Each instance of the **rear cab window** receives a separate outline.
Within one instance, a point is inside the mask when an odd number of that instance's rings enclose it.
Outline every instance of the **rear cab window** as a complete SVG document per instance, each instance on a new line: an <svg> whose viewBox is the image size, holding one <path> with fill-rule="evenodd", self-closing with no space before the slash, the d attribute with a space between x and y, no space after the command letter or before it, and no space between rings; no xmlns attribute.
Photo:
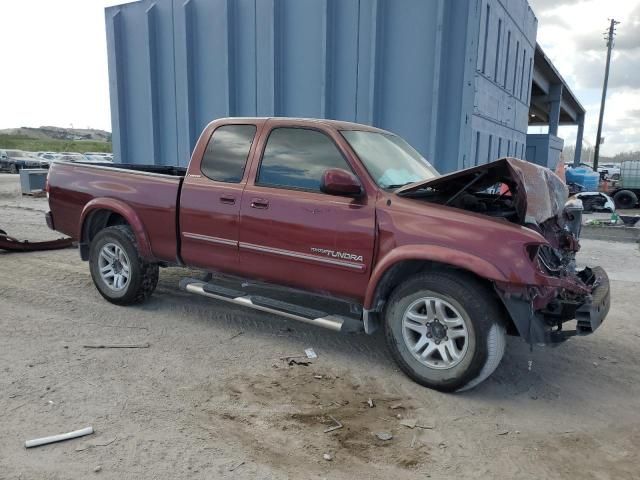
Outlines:
<svg viewBox="0 0 640 480"><path fill-rule="evenodd" d="M347 162L333 140L324 133L312 129L288 127L273 128L269 135L256 180L257 185L279 188L297 189L320 192L320 186L323 173L328 169L337 168L352 172Z"/></svg>
<svg viewBox="0 0 640 480"><path fill-rule="evenodd" d="M202 159L200 168L203 175L212 180L221 182L234 183L240 183L243 177L248 157L255 135L257 127L253 125L246 125L223 125L215 130L208 143Z"/></svg>

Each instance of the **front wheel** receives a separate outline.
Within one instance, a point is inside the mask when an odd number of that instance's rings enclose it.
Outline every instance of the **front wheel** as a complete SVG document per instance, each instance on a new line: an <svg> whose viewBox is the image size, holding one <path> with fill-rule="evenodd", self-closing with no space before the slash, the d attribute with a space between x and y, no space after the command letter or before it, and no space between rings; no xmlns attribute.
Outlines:
<svg viewBox="0 0 640 480"><path fill-rule="evenodd" d="M157 286L159 275L159 268L157 264L146 262L139 254L135 237L130 227L125 225L118 225L105 228L99 232L91 242L89 263L92 278L99 292L105 299L114 304L125 305L140 303L148 299Z"/></svg>
<svg viewBox="0 0 640 480"><path fill-rule="evenodd" d="M386 312L386 338L391 353L402 370L415 381L425 386L438 390L448 392L470 389L485 380L498 366L505 350L506 334L502 312L491 290L473 278L463 273L443 271L416 275L404 282L392 293Z"/></svg>
<svg viewBox="0 0 640 480"><path fill-rule="evenodd" d="M617 208L622 209L629 209L634 207L638 202L637 195L633 191L629 190L621 190L616 192L613 198L615 204Z"/></svg>

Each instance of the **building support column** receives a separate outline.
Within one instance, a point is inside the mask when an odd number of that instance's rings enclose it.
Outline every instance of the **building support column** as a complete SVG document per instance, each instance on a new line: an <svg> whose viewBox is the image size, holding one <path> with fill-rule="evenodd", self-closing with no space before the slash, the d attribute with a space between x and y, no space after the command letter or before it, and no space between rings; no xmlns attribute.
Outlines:
<svg viewBox="0 0 640 480"><path fill-rule="evenodd" d="M558 135L558 129L560 118L560 107L562 95L562 84L555 84L551 85L549 93L550 106L549 121L549 134L556 136Z"/></svg>
<svg viewBox="0 0 640 480"><path fill-rule="evenodd" d="M584 124L585 115L583 113L578 115L578 128L575 147L574 156L573 166L576 167L580 165L581 159L581 154L583 138Z"/></svg>

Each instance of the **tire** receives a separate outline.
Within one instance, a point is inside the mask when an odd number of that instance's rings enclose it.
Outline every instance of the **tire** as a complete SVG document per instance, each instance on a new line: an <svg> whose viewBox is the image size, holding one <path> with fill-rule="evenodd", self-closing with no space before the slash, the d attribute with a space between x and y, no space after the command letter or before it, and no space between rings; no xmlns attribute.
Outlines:
<svg viewBox="0 0 640 480"><path fill-rule="evenodd" d="M101 295L110 302L119 305L129 305L143 302L149 298L155 289L159 279L159 268L157 264L147 262L140 257L135 237L130 227L126 225L118 225L105 228L99 232L91 242L89 259L91 276L96 287ZM128 277L124 278L127 271Z"/></svg>
<svg viewBox="0 0 640 480"><path fill-rule="evenodd" d="M621 190L616 192L613 198L615 204L617 208L622 209L629 209L634 207L637 205L638 201L637 195L631 190Z"/></svg>
<svg viewBox="0 0 640 480"><path fill-rule="evenodd" d="M385 335L390 352L399 366L408 376L421 385L445 392L461 391L472 388L490 376L500 363L506 346L506 331L502 310L490 289L469 275L452 271L438 271L430 273L419 274L405 281L391 294L385 314ZM410 313L416 318L426 320L424 325L404 319ZM430 306L431 316L427 310L427 301ZM406 327L407 322L412 324L414 328ZM449 327L443 333L442 325ZM411 352L413 346L418 353ZM453 339L452 331L458 337ZM445 358L440 353L444 349ZM437 346L434 339L440 342Z"/></svg>
<svg viewBox="0 0 640 480"><path fill-rule="evenodd" d="M14 163L12 163L9 167L9 173L14 174L15 174L19 173L19 169L17 165Z"/></svg>

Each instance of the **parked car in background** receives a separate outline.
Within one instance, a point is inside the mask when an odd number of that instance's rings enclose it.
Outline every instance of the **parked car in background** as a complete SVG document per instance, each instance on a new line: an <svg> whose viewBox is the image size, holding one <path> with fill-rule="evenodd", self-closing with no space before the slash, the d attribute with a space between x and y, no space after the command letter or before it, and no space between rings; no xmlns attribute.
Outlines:
<svg viewBox="0 0 640 480"><path fill-rule="evenodd" d="M620 169L619 180L614 191L609 192L613 197L616 207L620 209L627 209L637 207L640 196L640 159L634 160L625 160L620 165Z"/></svg>
<svg viewBox="0 0 640 480"><path fill-rule="evenodd" d="M56 160L66 161L71 162L85 162L87 161L87 157L86 157L82 154L75 152L61 152L59 156Z"/></svg>
<svg viewBox="0 0 640 480"><path fill-rule="evenodd" d="M59 157L59 153L55 152L37 152L37 156L41 161L42 162L48 166L56 159Z"/></svg>
<svg viewBox="0 0 640 480"><path fill-rule="evenodd" d="M113 158L111 154L102 152L85 152L84 155L90 162L102 163L107 162L112 162Z"/></svg>
<svg viewBox="0 0 640 480"><path fill-rule="evenodd" d="M608 164L601 164L597 170L601 177L605 179L612 180L619 180L621 171L619 164L606 163Z"/></svg>
<svg viewBox="0 0 640 480"><path fill-rule="evenodd" d="M11 173L17 173L24 168L44 168L48 167L48 163L42 160L32 153L19 150L0 150L0 169L9 171Z"/></svg>

